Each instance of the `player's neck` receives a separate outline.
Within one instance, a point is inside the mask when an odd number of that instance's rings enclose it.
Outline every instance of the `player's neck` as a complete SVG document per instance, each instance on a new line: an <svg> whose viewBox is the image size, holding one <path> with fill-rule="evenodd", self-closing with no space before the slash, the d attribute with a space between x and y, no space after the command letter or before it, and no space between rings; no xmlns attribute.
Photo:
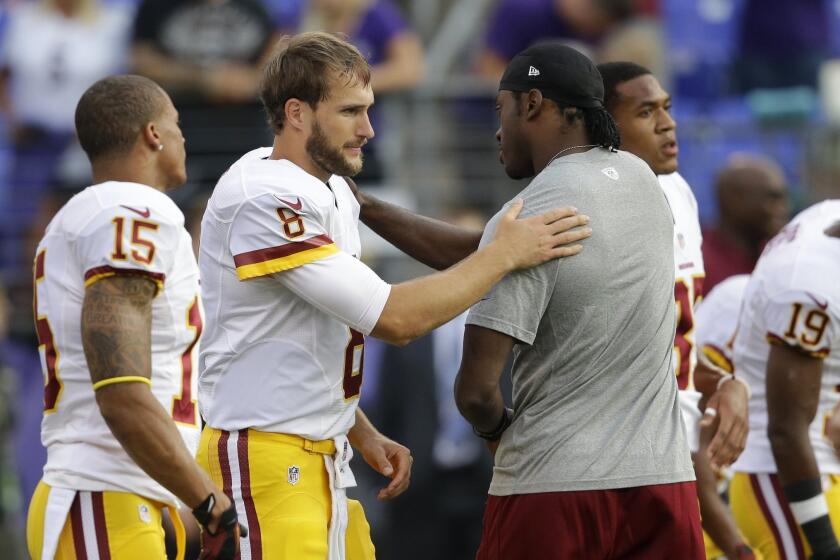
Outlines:
<svg viewBox="0 0 840 560"><path fill-rule="evenodd" d="M538 139L534 142L533 156L532 158L535 174L539 173L554 159L581 152L590 149L592 144L583 130L575 130L568 134L560 135L553 134L548 140Z"/></svg>
<svg viewBox="0 0 840 560"><path fill-rule="evenodd" d="M92 163L93 184L98 184L110 181L139 183L153 188L160 191L165 191L165 184L157 170L137 163L128 158L112 158L104 160L99 160Z"/></svg>
<svg viewBox="0 0 840 560"><path fill-rule="evenodd" d="M269 159L276 160L284 159L291 162L318 179L322 182L328 181L332 174L328 172L316 164L308 154L304 144L296 142L287 141L281 134L274 137L273 149Z"/></svg>

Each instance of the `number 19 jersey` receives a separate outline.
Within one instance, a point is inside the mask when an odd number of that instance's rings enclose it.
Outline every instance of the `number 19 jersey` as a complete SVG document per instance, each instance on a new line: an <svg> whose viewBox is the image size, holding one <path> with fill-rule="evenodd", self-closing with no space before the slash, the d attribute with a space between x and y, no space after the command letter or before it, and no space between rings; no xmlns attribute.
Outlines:
<svg viewBox="0 0 840 560"><path fill-rule="evenodd" d="M755 473L776 473L776 467L767 432L768 422L765 381L768 355L771 344L785 345L824 360L818 408L809 430L811 443L821 474L840 474L840 462L831 444L824 435L825 420L840 400L840 258L840 239L826 235L823 230L840 220L840 201L832 200L812 206L801 213L767 244L746 287L734 349L734 362L736 375L746 380L751 388L749 437L744 451L733 467L736 471Z"/></svg>
<svg viewBox="0 0 840 560"><path fill-rule="evenodd" d="M246 154L224 174L215 188L203 218L199 261L208 326L201 348L199 389L202 414L210 427L230 431L252 428L261 431L292 434L314 440L327 440L346 434L353 424L362 381L365 336L374 328L390 293L390 286L359 261L360 249L358 226L359 205L345 181L333 175L325 184L288 160L270 160L271 148L262 148Z"/></svg>
<svg viewBox="0 0 840 560"><path fill-rule="evenodd" d="M45 386L45 410L42 425L42 442L49 452L43 479L49 486L86 491L114 491L131 493L168 503L177 503L174 496L142 471L119 444L99 412L82 342L81 322L86 286L112 276L148 277L159 289L152 303L151 350L151 392L165 410L171 414L188 449L195 454L199 436L194 351L203 327L197 268L190 237L183 226L184 216L168 196L144 184L108 182L92 186L72 198L51 221L37 249L34 270L34 305ZM119 317L109 317L115 328L119 328ZM126 374L113 370L112 377Z"/></svg>

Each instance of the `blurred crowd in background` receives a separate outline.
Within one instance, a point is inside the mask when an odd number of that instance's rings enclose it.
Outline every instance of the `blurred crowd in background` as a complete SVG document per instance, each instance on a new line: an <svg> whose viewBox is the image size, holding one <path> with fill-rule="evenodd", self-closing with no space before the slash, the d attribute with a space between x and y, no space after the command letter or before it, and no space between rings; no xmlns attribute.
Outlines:
<svg viewBox="0 0 840 560"><path fill-rule="evenodd" d="M565 40L598 62L629 60L649 67L674 96L673 113L679 125L680 169L697 196L706 242L707 289L727 276L751 271L764 242L800 207L840 193L840 2L819 0L307 0L5 0L0 7L0 441L0 537L6 558L23 557L19 545L27 504L46 456L38 438L44 388L31 312L31 261L35 245L56 209L91 181L87 161L74 138L73 111L82 92L97 79L113 73L137 72L156 80L173 97L187 142L188 185L171 194L184 211L195 240L205 202L217 178L244 152L272 141L256 95L262 63L280 35L313 29L344 33L370 60L377 103L371 116L377 137L366 147L366 167L356 182L386 199L459 223L482 227L486 214L521 189L498 166L494 99L500 75L511 56L538 40ZM360 465L358 495L366 504L380 558L471 558L476 548L491 465L488 455L456 410L451 391L460 358L463 321L456 321L400 350L371 339L367 345L362 406L383 432L411 448L415 459L411 490L391 504L375 503L375 490L384 482ZM389 281L399 281L423 269L368 233L365 258Z"/></svg>

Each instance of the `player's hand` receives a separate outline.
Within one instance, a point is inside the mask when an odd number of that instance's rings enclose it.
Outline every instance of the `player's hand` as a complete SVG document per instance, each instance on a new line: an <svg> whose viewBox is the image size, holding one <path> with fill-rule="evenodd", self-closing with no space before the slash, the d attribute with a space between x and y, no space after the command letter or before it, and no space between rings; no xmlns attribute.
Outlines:
<svg viewBox="0 0 840 560"><path fill-rule="evenodd" d="M193 510L193 514L202 527L200 560L234 560L239 552L239 538L247 535L247 529L239 524L235 506L225 494L210 494L207 500Z"/></svg>
<svg viewBox="0 0 840 560"><path fill-rule="evenodd" d="M524 203L521 199L512 202L499 222L493 242L498 245L510 264L511 270L533 267L551 259L575 255L584 248L580 245L574 243L591 236L591 229L585 226L589 220L588 216L578 214L577 209L570 207L555 209L540 215L519 220L517 217L521 211Z"/></svg>
<svg viewBox="0 0 840 560"><path fill-rule="evenodd" d="M739 456L744 448L748 432L748 392L746 387L740 382L732 380L724 383L708 400L704 408L704 416L700 423L701 429L710 427L714 430L714 434L708 446L708 454L711 465L716 469L732 464Z"/></svg>
<svg viewBox="0 0 840 560"><path fill-rule="evenodd" d="M403 493L409 487L413 459L408 448L386 437L379 435L367 438L361 446L360 451L364 459L374 470L391 479L390 483L378 492L378 500L389 500Z"/></svg>

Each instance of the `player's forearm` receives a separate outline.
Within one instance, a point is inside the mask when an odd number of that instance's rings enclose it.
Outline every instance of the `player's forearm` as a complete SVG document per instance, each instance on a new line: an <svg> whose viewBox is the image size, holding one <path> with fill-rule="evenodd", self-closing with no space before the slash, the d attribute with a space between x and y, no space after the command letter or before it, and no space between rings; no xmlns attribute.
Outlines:
<svg viewBox="0 0 840 560"><path fill-rule="evenodd" d="M737 558L737 547L743 544L743 540L736 528L734 521L729 513L728 509L717 493L717 483L705 452L692 454L697 482L698 495L701 513L702 527L729 558Z"/></svg>
<svg viewBox="0 0 840 560"><path fill-rule="evenodd" d="M772 452L777 466L779 479L783 486L802 481L820 477L819 470L810 440L808 425L802 422L788 421L782 419L776 420L771 417L768 427L768 437L770 441Z"/></svg>
<svg viewBox="0 0 840 560"><path fill-rule="evenodd" d="M442 221L419 215L360 192L361 210L361 220L376 233L408 255L433 268L440 270L447 268L464 259L477 249L481 238L482 232L455 226Z"/></svg>
<svg viewBox="0 0 840 560"><path fill-rule="evenodd" d="M424 65L422 45L419 39L414 33L406 32L392 39L387 47L387 59L371 68L371 83L376 94L407 89L415 85L422 79L424 71Z"/></svg>
<svg viewBox="0 0 840 560"><path fill-rule="evenodd" d="M500 377L515 342L513 338L503 333L474 325L467 325L465 329L461 367L455 380L454 395L456 404L463 417L473 425L479 432L490 433L496 429L505 407L499 384Z"/></svg>
<svg viewBox="0 0 840 560"><path fill-rule="evenodd" d="M153 46L148 44L139 44L132 48L132 64L134 71L152 79L168 89L182 91L203 89L205 74L201 69L191 65L180 63L164 55Z"/></svg>
<svg viewBox="0 0 840 560"><path fill-rule="evenodd" d="M361 408L357 408L356 412L354 425L348 433L348 439L351 445L357 449L362 447L365 441L371 438L377 437L382 435L373 425L364 413Z"/></svg>
<svg viewBox="0 0 840 560"><path fill-rule="evenodd" d="M144 383L121 383L103 387L97 391L97 400L102 414L111 431L135 463L152 478L173 493L190 508L194 508L216 490L215 486L198 466L186 447L172 419L161 406Z"/></svg>
<svg viewBox="0 0 840 560"><path fill-rule="evenodd" d="M454 318L472 305L507 273L513 269L513 262L493 242L455 266L445 271L399 284L393 286L385 307L371 334L394 344L405 344Z"/></svg>
<svg viewBox="0 0 840 560"><path fill-rule="evenodd" d="M498 425L505 408L503 397L498 386L489 391L484 392L465 390L459 386L460 376L456 382L455 397L458 410L465 419L480 432L492 432Z"/></svg>
<svg viewBox="0 0 840 560"><path fill-rule="evenodd" d="M133 276L116 276L97 281L86 288L82 309L81 330L84 351L101 414L116 438L139 467L192 508L202 502L213 489L213 485L199 468L186 448L172 419L153 396L146 381L151 379L151 309L156 290L155 284L146 278Z"/></svg>

